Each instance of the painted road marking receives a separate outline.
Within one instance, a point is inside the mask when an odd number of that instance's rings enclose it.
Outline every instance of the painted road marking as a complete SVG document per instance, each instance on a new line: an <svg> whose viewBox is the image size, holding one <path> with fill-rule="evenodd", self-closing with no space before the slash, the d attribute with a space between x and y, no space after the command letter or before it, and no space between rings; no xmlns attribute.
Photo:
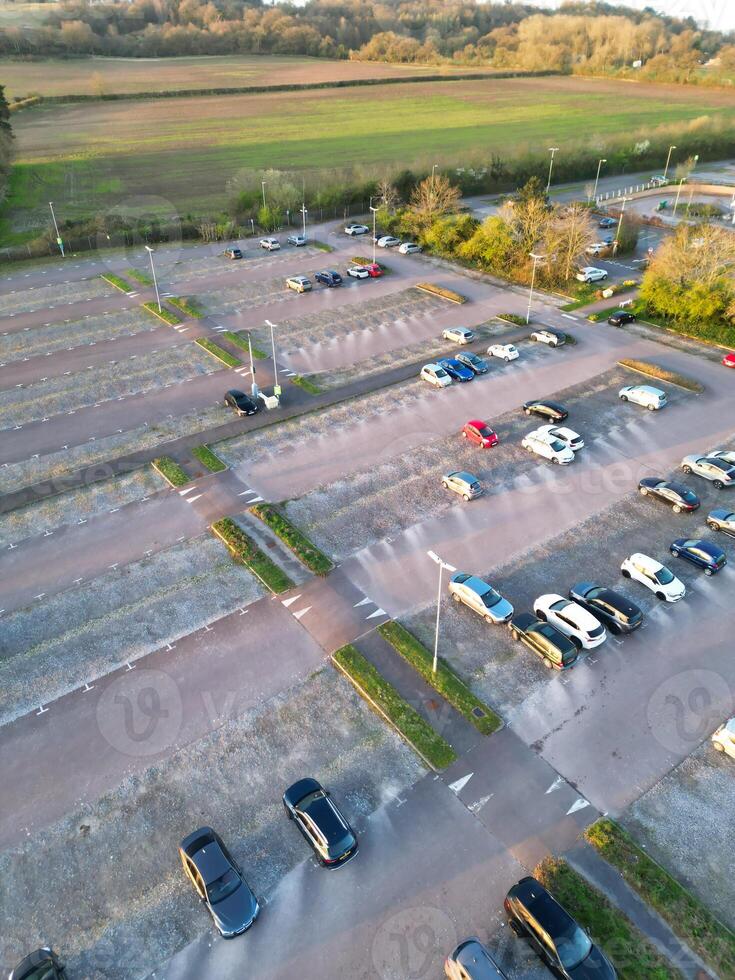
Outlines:
<svg viewBox="0 0 735 980"><path fill-rule="evenodd" d="M366 619L367 620L383 615L382 616L388 615L382 608L378 608L378 609L369 615Z"/></svg>
<svg viewBox="0 0 735 980"><path fill-rule="evenodd" d="M566 815L570 815L576 812L585 808L591 804L585 799L580 797L576 800L568 810Z"/></svg>
<svg viewBox="0 0 735 980"><path fill-rule="evenodd" d="M461 791L467 784L475 773L472 772L467 775L462 777L454 782L449 784L449 788L456 794L458 795Z"/></svg>
<svg viewBox="0 0 735 980"><path fill-rule="evenodd" d="M353 603L353 608L356 608L361 606L373 602L367 597L365 597L358 602L354 604Z"/></svg>
<svg viewBox="0 0 735 980"><path fill-rule="evenodd" d="M282 604L288 608L297 600L302 597L300 593L298 595L282 600Z"/></svg>
<svg viewBox="0 0 735 980"><path fill-rule="evenodd" d="M562 776L558 776L545 792L545 795L547 795L564 785L565 781Z"/></svg>
<svg viewBox="0 0 735 980"><path fill-rule="evenodd" d="M188 487L178 491L179 495L183 496L191 492L196 489L197 489L196 486L190 486Z"/></svg>
<svg viewBox="0 0 735 980"><path fill-rule="evenodd" d="M299 621L313 606L309 606L297 612L293 613L294 617Z"/></svg>

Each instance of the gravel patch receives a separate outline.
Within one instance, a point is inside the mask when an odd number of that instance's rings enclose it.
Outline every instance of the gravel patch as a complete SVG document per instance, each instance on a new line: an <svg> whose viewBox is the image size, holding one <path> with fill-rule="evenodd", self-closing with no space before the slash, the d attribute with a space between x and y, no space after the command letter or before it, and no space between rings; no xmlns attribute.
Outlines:
<svg viewBox="0 0 735 980"><path fill-rule="evenodd" d="M102 481L57 495L7 513L0 516L0 545L14 543L69 523L75 523L81 518L88 519L116 507L121 507L166 488L168 484L152 467L148 466L132 473Z"/></svg>
<svg viewBox="0 0 735 980"><path fill-rule="evenodd" d="M54 308L64 304L111 295L109 294L120 292L100 278L72 282L65 284L61 283L20 290L0 296L0 313L19 312L29 312L44 308Z"/></svg>
<svg viewBox="0 0 735 980"><path fill-rule="evenodd" d="M126 358L121 361L96 367L93 371L81 371L71 375L53 378L21 388L13 388L0 392L0 425L5 428L96 404L100 399L104 401L160 388L167 384L177 383L195 376L211 373L218 368L216 362L195 344L184 343L179 346L154 353Z"/></svg>
<svg viewBox="0 0 735 980"><path fill-rule="evenodd" d="M0 933L0 962L15 961L28 949L47 942L62 951L72 977L103 977L107 980L136 980L203 933L218 941L210 918L182 873L176 850L181 838L202 824L212 824L227 843L256 894L268 898L286 872L309 859L307 845L284 815L280 797L287 784L310 772L331 789L359 835L369 814L424 774L413 753L367 707L336 672L327 667L303 683L234 720L141 775L124 781L117 789L0 856L0 905L6 912ZM314 712L313 704L329 704L328 712Z"/></svg>
<svg viewBox="0 0 735 980"><path fill-rule="evenodd" d="M0 362L9 362L23 358L61 351L76 347L132 335L142 332L151 332L161 326L152 323L149 316L133 310L124 310L88 317L67 323L61 322L12 333L0 337Z"/></svg>

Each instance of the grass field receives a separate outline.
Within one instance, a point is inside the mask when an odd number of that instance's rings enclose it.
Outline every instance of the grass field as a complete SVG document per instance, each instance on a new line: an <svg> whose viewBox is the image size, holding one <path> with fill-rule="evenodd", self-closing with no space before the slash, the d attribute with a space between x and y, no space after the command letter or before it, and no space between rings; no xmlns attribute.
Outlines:
<svg viewBox="0 0 735 980"><path fill-rule="evenodd" d="M316 182L315 172L339 165L379 169L381 165L426 165L437 161L469 162L494 151L507 156L510 148L516 154L603 135L646 133L665 123L685 123L698 117L730 115L735 104L733 93L568 77L460 81L334 90L45 106L19 113L13 121L17 147L17 164L7 217L16 230L46 221L47 200L54 200L59 215L74 218L149 194L147 207L162 213L209 213L222 208L239 173L261 168L302 169L308 182Z"/></svg>

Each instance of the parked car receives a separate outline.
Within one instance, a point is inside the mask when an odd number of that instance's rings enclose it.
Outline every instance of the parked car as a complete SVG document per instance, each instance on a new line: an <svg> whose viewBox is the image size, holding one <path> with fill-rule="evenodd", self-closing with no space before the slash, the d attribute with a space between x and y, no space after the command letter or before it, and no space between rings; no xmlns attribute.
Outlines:
<svg viewBox="0 0 735 980"><path fill-rule="evenodd" d="M367 225L356 223L351 223L344 228L345 234L352 236L356 236L369 233L370 229Z"/></svg>
<svg viewBox="0 0 735 980"><path fill-rule="evenodd" d="M179 855L185 872L197 893L208 909L220 934L225 938L231 938L244 932L253 924L260 910L258 901L243 877L242 871L232 857L218 834L210 827L203 827L183 839L179 848Z"/></svg>
<svg viewBox="0 0 735 980"><path fill-rule="evenodd" d="M536 432L557 440L575 453L584 447L584 441L578 433L567 427L551 425L550 424L539 427Z"/></svg>
<svg viewBox="0 0 735 980"><path fill-rule="evenodd" d="M476 374L483 374L487 373L489 369L487 363L477 355L471 352L461 352L456 355L456 359L462 364L470 369Z"/></svg>
<svg viewBox="0 0 735 980"><path fill-rule="evenodd" d="M509 890L503 905L509 918L509 923L516 935L528 939L535 952L556 976L569 980L617 980L616 971L606 957L574 919L535 878L529 876L523 878Z"/></svg>
<svg viewBox="0 0 735 980"><path fill-rule="evenodd" d="M620 593L597 585L591 582L579 582L572 586L568 592L569 598L583 606L605 625L608 630L614 634L629 633L640 627L643 621L643 613L635 603Z"/></svg>
<svg viewBox="0 0 735 980"><path fill-rule="evenodd" d="M343 280L340 274L334 270L323 270L315 273L314 276L315 280L329 287L333 287L341 285Z"/></svg>
<svg viewBox="0 0 735 980"><path fill-rule="evenodd" d="M280 250L280 243L277 238L269 237L268 238L264 238L259 241L260 248L271 251L276 250Z"/></svg>
<svg viewBox="0 0 735 980"><path fill-rule="evenodd" d="M639 481L639 493L643 496L651 496L671 506L675 513L692 512L700 507L699 499L694 492L682 484L655 477L651 478L644 478Z"/></svg>
<svg viewBox="0 0 735 980"><path fill-rule="evenodd" d="M687 475L694 474L712 482L715 488L720 489L735 484L735 464L731 463L719 456L710 455L700 456L695 454L684 457L680 465Z"/></svg>
<svg viewBox="0 0 735 980"><path fill-rule="evenodd" d="M431 363L422 367L419 375L420 379L426 381L436 387L445 387L451 385L452 379L439 364Z"/></svg>
<svg viewBox="0 0 735 980"><path fill-rule="evenodd" d="M735 352L729 352L723 356L721 363L726 367L731 368L735 368Z"/></svg>
<svg viewBox="0 0 735 980"><path fill-rule="evenodd" d="M307 243L307 239L304 235L300 234L292 234L288 236L287 241L288 244L298 247L305 246Z"/></svg>
<svg viewBox="0 0 735 980"><path fill-rule="evenodd" d="M365 266L368 270L369 276L374 279L383 275L383 269L379 263L370 263Z"/></svg>
<svg viewBox="0 0 735 980"><path fill-rule="evenodd" d="M47 947L42 947L30 953L10 972L8 980L63 980L67 976L65 968L51 948Z"/></svg>
<svg viewBox="0 0 735 980"><path fill-rule="evenodd" d="M715 509L708 514L707 523L712 530L723 532L731 536L735 537L735 513L727 509Z"/></svg>
<svg viewBox="0 0 735 980"><path fill-rule="evenodd" d="M468 344L475 340L476 335L472 329L457 327L455 328L448 328L443 331L442 338L462 345Z"/></svg>
<svg viewBox="0 0 735 980"><path fill-rule="evenodd" d="M400 246L401 242L400 239L390 235L385 235L378 238L377 243L378 247L385 248L390 248Z"/></svg>
<svg viewBox="0 0 735 980"><path fill-rule="evenodd" d="M606 229L615 227L618 223L617 219L613 218L609 216L607 216L600 219L598 226Z"/></svg>
<svg viewBox="0 0 735 980"><path fill-rule="evenodd" d="M465 366L457 358L443 358L438 361L438 363L454 381L464 382L473 380L475 376L473 371Z"/></svg>
<svg viewBox="0 0 735 980"><path fill-rule="evenodd" d="M621 567L621 572L624 577L637 581L645 586L661 600L675 603L686 595L686 587L670 570L655 559L641 553L635 553L623 560Z"/></svg>
<svg viewBox="0 0 735 980"><path fill-rule="evenodd" d="M487 349L487 354L494 357L497 357L507 362L517 359L519 357L519 353L516 347L511 344L492 344Z"/></svg>
<svg viewBox="0 0 735 980"><path fill-rule="evenodd" d="M298 275L287 278L286 282L287 288L291 289L299 293L303 293L312 290L312 284L310 279L305 276Z"/></svg>
<svg viewBox="0 0 735 980"><path fill-rule="evenodd" d="M612 313L607 320L608 324L618 327L620 327L628 323L636 321L636 315L633 313L626 310L621 310L619 309Z"/></svg>
<svg viewBox="0 0 735 980"><path fill-rule="evenodd" d="M717 450L709 453L709 457L723 460L732 465L735 465L735 451L727 450Z"/></svg>
<svg viewBox="0 0 735 980"><path fill-rule="evenodd" d="M655 186L663 186L667 184L668 180L666 176L659 174L653 176L649 179L649 183Z"/></svg>
<svg viewBox="0 0 735 980"><path fill-rule="evenodd" d="M228 247L224 253L225 257L231 260L238 260L243 258L242 250L238 247Z"/></svg>
<svg viewBox="0 0 735 980"><path fill-rule="evenodd" d="M575 602L557 594L544 594L537 598L534 604L534 613L538 619L549 623L569 638L580 649L592 649L602 644L607 637L605 628L590 612Z"/></svg>
<svg viewBox="0 0 735 980"><path fill-rule="evenodd" d="M227 391L224 397L224 402L225 406L233 409L238 416L248 415L252 415L257 412L259 407L257 403L243 392L235 389L232 389Z"/></svg>
<svg viewBox="0 0 735 980"><path fill-rule="evenodd" d="M323 867L334 868L342 866L358 853L358 841L351 827L329 794L316 779L308 777L295 782L283 795L283 803L287 814L295 823L314 851L319 862Z"/></svg>
<svg viewBox="0 0 735 980"><path fill-rule="evenodd" d="M574 461L574 452L559 440L534 430L523 438L521 444L523 448L555 463L565 465Z"/></svg>
<svg viewBox="0 0 735 980"><path fill-rule="evenodd" d="M442 486L463 497L466 502L483 494L484 490L477 477L465 471L454 471L442 475Z"/></svg>
<svg viewBox="0 0 735 980"><path fill-rule="evenodd" d="M469 441L478 445L484 448L490 448L496 446L499 442L497 434L482 420L471 420L464 425L461 435Z"/></svg>
<svg viewBox="0 0 735 980"><path fill-rule="evenodd" d="M367 267L362 265L352 265L347 268L347 273L351 278L365 279L370 277L370 273Z"/></svg>
<svg viewBox="0 0 735 980"><path fill-rule="evenodd" d="M566 334L546 328L535 331L530 335L530 339L537 342L541 342L551 346L557 347L562 346L566 343Z"/></svg>
<svg viewBox="0 0 735 980"><path fill-rule="evenodd" d="M608 276L608 271L594 267L583 267L578 272L575 277L579 282L588 283L605 280Z"/></svg>
<svg viewBox="0 0 735 980"><path fill-rule="evenodd" d="M398 249L401 254L409 254L420 253L423 251L422 247L418 244L411 242L403 242Z"/></svg>
<svg viewBox="0 0 735 980"><path fill-rule="evenodd" d="M591 244L585 248L585 254L593 256L597 256L606 252L609 248L609 244L603 241L599 241Z"/></svg>
<svg viewBox="0 0 735 980"><path fill-rule="evenodd" d="M643 384L645 385L630 385L622 387L618 394L621 401L626 402L632 402L650 410L658 410L663 408L667 403L667 397L665 392L652 386Z"/></svg>
<svg viewBox="0 0 735 980"><path fill-rule="evenodd" d="M464 604L485 618L486 622L493 624L508 622L514 614L513 606L485 581L478 577L464 572L459 572L452 576L447 589L455 602Z"/></svg>
<svg viewBox="0 0 735 980"><path fill-rule="evenodd" d="M565 420L568 416L568 412L565 407L558 403L547 399L534 399L523 404L523 409L526 415L535 415L558 422Z"/></svg>
<svg viewBox="0 0 735 980"><path fill-rule="evenodd" d="M485 946L477 938L473 937L465 940L457 946L453 952L445 959L444 969L446 978L450 980L507 980L506 974L504 974Z"/></svg>
<svg viewBox="0 0 735 980"><path fill-rule="evenodd" d="M718 752L723 752L735 759L735 718L730 718L727 722L717 728L710 738L714 747Z"/></svg>
<svg viewBox="0 0 735 980"><path fill-rule="evenodd" d="M521 613L512 618L509 625L513 639L522 642L541 658L547 667L560 670L569 668L575 664L578 658L578 651L576 646L570 639L549 623L544 622L529 613Z"/></svg>
<svg viewBox="0 0 735 980"><path fill-rule="evenodd" d="M725 552L717 545L701 539L689 539L682 538L674 540L670 547L670 551L673 556L682 558L702 569L706 575L710 576L720 571L727 563Z"/></svg>

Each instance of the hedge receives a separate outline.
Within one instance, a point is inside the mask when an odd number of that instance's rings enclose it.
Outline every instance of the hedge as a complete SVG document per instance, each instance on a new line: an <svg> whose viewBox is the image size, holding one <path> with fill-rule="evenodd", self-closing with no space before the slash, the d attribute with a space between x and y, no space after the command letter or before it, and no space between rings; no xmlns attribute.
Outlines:
<svg viewBox="0 0 735 980"><path fill-rule="evenodd" d="M322 393L323 389L309 378L308 376L296 375L289 380L294 384L313 395L318 395Z"/></svg>
<svg viewBox="0 0 735 980"><path fill-rule="evenodd" d="M176 307L189 316L193 318L201 318L204 316L204 312L198 307L198 305L189 299L184 297L168 297L167 301L172 305Z"/></svg>
<svg viewBox="0 0 735 980"><path fill-rule="evenodd" d="M682 388L698 393L704 391L703 387L699 382L650 362L631 359L622 359L618 361L619 365L651 378L670 383Z"/></svg>

